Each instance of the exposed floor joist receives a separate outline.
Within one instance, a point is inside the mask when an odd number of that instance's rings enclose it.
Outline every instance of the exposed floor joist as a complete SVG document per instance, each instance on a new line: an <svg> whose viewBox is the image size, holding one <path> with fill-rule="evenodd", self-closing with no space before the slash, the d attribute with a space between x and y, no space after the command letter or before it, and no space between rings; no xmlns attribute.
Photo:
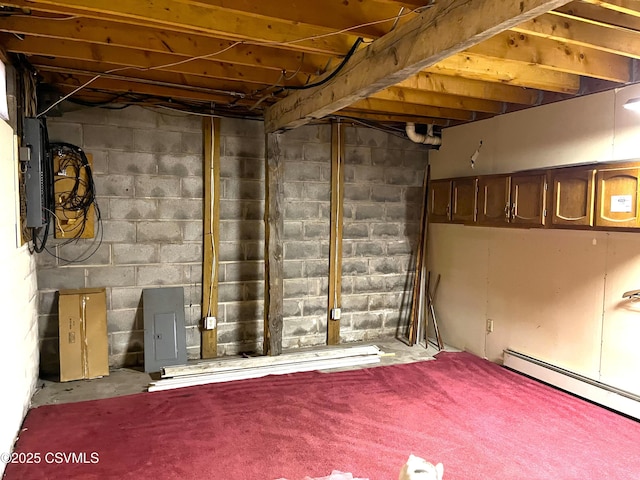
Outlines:
<svg viewBox="0 0 640 480"><path fill-rule="evenodd" d="M295 52L283 56L281 50L271 47L252 45L234 45L233 41L219 39L198 34L166 31L160 32L156 29L142 26L137 27L132 35L131 26L122 23L117 23L94 19L84 19L72 18L68 20L54 20L43 18L19 17L6 17L0 21L0 31L60 40L71 40L109 47L119 47L176 56L172 61L178 61L194 57L247 66L257 65L281 71L305 73L314 75L322 72L330 57L318 54ZM158 57L150 60L161 66L168 58Z"/></svg>
<svg viewBox="0 0 640 480"><path fill-rule="evenodd" d="M74 93L72 100L92 106L96 98L133 103L175 105L201 114L223 112L255 118L263 116L297 124L332 113L378 123L400 123L404 121L449 126L636 82L640 72L640 2L634 0L572 1L530 0L505 6L503 0L373 0L350 2L339 0L292 1L160 0L132 3L125 0L0 0L0 48L6 48L11 59L32 63L45 85L47 102L72 91L97 75L101 77ZM366 41L335 77L318 88L307 88L336 71L359 35Z"/></svg>
<svg viewBox="0 0 640 480"><path fill-rule="evenodd" d="M22 40L11 36L1 35L0 41L9 52L43 56L53 56L59 58L93 60L91 61L110 63L118 66L119 71L124 71L128 69L161 70L231 80L239 77L248 83L275 84L281 76L281 72L275 69L259 68L236 65L209 60L197 60L181 63L185 59L171 54L151 53L119 47L97 45L81 42L58 40L53 42L45 38L29 37Z"/></svg>
<svg viewBox="0 0 640 480"><path fill-rule="evenodd" d="M101 72L117 69L118 65L72 59L53 59L41 56L30 57L31 64L43 72L51 72L75 75L82 75L92 77L98 75L107 78L166 86L187 88L204 93L216 93L228 95L232 97L243 98L257 88L263 88L267 84L250 84L233 81L179 73L154 70L141 71L132 69L119 71L115 73L107 74Z"/></svg>
<svg viewBox="0 0 640 480"><path fill-rule="evenodd" d="M600 7L596 5L592 4L583 3L579 1L573 1L565 6L561 7L550 13L561 14L566 16L584 20L588 20L603 24L620 27L627 28L634 30L640 30L640 18L637 16L629 15Z"/></svg>
<svg viewBox="0 0 640 480"><path fill-rule="evenodd" d="M391 87L379 92L373 94L368 98L422 105L428 105L436 107L492 113L502 113L505 108L504 103L494 101L428 92L406 88L398 87Z"/></svg>
<svg viewBox="0 0 640 480"><path fill-rule="evenodd" d="M580 88L580 76L572 74L541 68L537 66L524 63L485 57L473 54L461 53L442 60L424 71L456 76L461 76L474 79L548 91L562 93L576 94Z"/></svg>
<svg viewBox="0 0 640 480"><path fill-rule="evenodd" d="M640 32L591 22L586 22L578 19L556 15L547 14L515 27L514 30L523 33L561 41L571 45L586 47L625 57L640 58Z"/></svg>
<svg viewBox="0 0 640 480"><path fill-rule="evenodd" d="M293 93L265 111L265 129L269 132L298 126L333 113L371 94L393 85L450 56L473 46L501 32L567 3L567 0L524 0L520 2L500 2L496 0L455 0L448 4L438 4L356 53L345 69L329 82L315 88Z"/></svg>
<svg viewBox="0 0 640 480"><path fill-rule="evenodd" d="M421 72L399 83L395 87L406 89L414 89L420 91L446 94L454 96L475 98L498 102L504 102L528 105L534 105L538 102L539 92L533 89L526 89L509 85L433 73Z"/></svg>
<svg viewBox="0 0 640 480"><path fill-rule="evenodd" d="M357 37L349 34L329 35L333 30L316 26L296 25L292 22L282 21L272 17L269 28L262 28L264 23L250 15L242 15L235 11L213 6L191 5L169 0L157 0L153 2L131 2L127 0L31 0L34 5L50 5L76 9L89 16L100 19L103 14L119 17L128 22L144 26L150 23L218 36L236 41L250 41L250 43L273 43L295 50L333 54L340 54L354 43Z"/></svg>
<svg viewBox="0 0 640 480"><path fill-rule="evenodd" d="M404 103L396 101L385 100L374 98L368 98L351 103L350 108L368 111L393 113L429 117L437 117L455 120L470 120L474 118L474 113L472 112L450 108L446 108L410 103Z"/></svg>
<svg viewBox="0 0 640 480"><path fill-rule="evenodd" d="M624 83L631 81L630 68L630 60L624 57L582 45L571 45L554 39L531 36L524 33L505 32L465 51L464 54L473 54L491 58L515 61L567 73L581 75ZM530 22L539 21L535 19Z"/></svg>

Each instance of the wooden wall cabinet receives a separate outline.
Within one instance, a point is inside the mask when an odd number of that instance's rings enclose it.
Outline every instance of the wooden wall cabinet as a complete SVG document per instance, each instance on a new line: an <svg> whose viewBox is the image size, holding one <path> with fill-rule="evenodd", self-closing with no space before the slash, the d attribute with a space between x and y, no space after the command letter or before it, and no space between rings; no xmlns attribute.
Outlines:
<svg viewBox="0 0 640 480"><path fill-rule="evenodd" d="M639 208L640 168L636 167L599 169L597 173L597 203L595 224L599 227L640 228Z"/></svg>
<svg viewBox="0 0 640 480"><path fill-rule="evenodd" d="M546 195L547 187L546 174L524 174L511 176L511 201L510 222L516 225L520 225L530 227L541 227L545 226L546 218Z"/></svg>
<svg viewBox="0 0 640 480"><path fill-rule="evenodd" d="M552 226L565 227L590 227L594 225L595 180L596 172L595 168L570 168L550 172L550 188L552 195L549 201L551 208L550 222Z"/></svg>
<svg viewBox="0 0 640 480"><path fill-rule="evenodd" d="M620 163L580 165L536 170L521 173L457 178L431 181L429 187L429 221L436 223L456 223L485 226L539 228L548 227L558 228L599 229L640 229L640 161Z"/></svg>
<svg viewBox="0 0 640 480"><path fill-rule="evenodd" d="M466 178L459 178L452 180L452 196L451 221L455 223L475 223L477 214L477 188L478 182L477 178L468 177Z"/></svg>
<svg viewBox="0 0 640 480"><path fill-rule="evenodd" d="M477 221L479 225L494 226L505 226L509 223L511 179L510 175L496 175L494 176L486 176L478 178L478 208Z"/></svg>
<svg viewBox="0 0 640 480"><path fill-rule="evenodd" d="M448 180L435 180L430 182L429 189L430 189L428 207L429 217L429 221L435 223L442 223L449 222L451 218L452 181L447 179Z"/></svg>

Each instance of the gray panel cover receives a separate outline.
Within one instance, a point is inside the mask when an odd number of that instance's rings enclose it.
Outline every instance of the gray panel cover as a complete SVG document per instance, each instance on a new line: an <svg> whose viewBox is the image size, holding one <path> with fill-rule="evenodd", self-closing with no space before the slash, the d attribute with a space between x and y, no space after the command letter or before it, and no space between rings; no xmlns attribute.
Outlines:
<svg viewBox="0 0 640 480"><path fill-rule="evenodd" d="M184 313L184 295L182 287L143 289L144 328L145 342L144 348L145 372L156 372L165 366L186 364L187 359L186 344L186 335Z"/></svg>

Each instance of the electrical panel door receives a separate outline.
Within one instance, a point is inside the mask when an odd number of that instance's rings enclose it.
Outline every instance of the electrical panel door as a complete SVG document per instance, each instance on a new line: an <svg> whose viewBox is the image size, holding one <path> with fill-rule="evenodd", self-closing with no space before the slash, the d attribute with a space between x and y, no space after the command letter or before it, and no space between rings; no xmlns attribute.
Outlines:
<svg viewBox="0 0 640 480"><path fill-rule="evenodd" d="M144 328L145 342L144 348L145 372L155 372L168 365L178 365L185 364L187 360L186 347L186 335L184 315L184 295L182 287L143 289Z"/></svg>

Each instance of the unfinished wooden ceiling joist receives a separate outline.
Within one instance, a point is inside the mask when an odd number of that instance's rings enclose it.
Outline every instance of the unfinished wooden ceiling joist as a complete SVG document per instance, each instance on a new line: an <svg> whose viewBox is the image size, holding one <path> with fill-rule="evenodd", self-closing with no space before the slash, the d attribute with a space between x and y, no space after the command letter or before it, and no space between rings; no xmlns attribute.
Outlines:
<svg viewBox="0 0 640 480"><path fill-rule="evenodd" d="M48 91L58 90L58 99L81 87L69 100L102 106L111 102L169 106L201 113L216 113L265 118L267 132L286 129L335 115L381 123L426 123L446 127L532 106L636 82L640 55L640 2L632 0L525 0L517 3L494 0L324 0L283 2L279 0L157 0L149 3L120 0L0 0L0 51L30 62Z"/></svg>

